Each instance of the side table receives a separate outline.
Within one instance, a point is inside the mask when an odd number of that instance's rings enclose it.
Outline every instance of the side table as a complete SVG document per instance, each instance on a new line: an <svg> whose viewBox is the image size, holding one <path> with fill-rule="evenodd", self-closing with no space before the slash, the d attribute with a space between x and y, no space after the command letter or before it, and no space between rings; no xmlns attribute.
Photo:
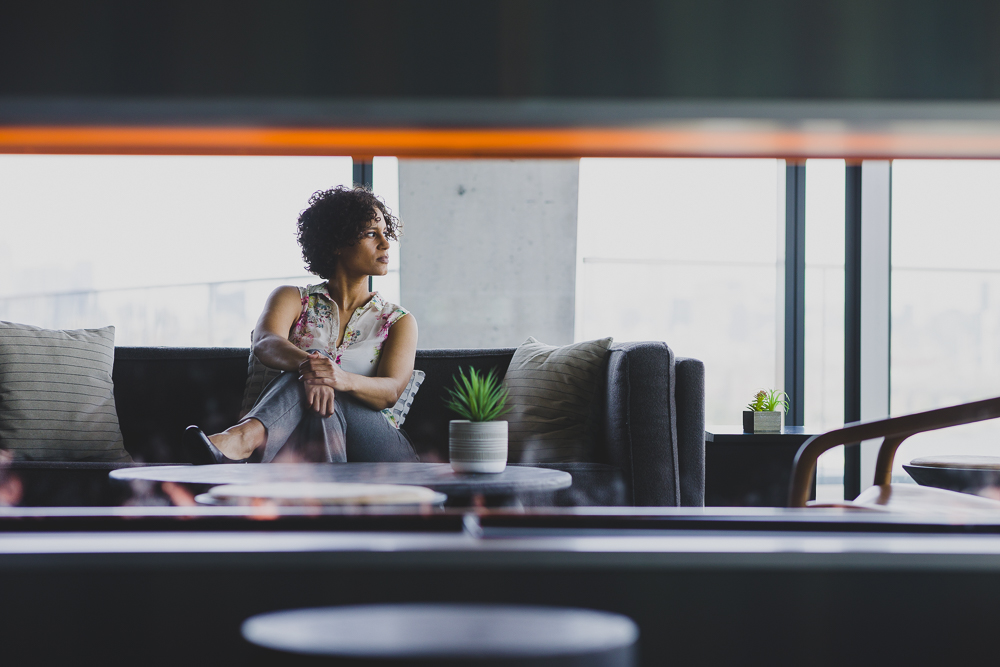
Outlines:
<svg viewBox="0 0 1000 667"><path fill-rule="evenodd" d="M794 457L800 446L809 438L822 431L801 426L784 426L780 433L744 433L741 425L708 425L705 431L705 506L786 507ZM811 500L815 498L816 477L814 472Z"/></svg>

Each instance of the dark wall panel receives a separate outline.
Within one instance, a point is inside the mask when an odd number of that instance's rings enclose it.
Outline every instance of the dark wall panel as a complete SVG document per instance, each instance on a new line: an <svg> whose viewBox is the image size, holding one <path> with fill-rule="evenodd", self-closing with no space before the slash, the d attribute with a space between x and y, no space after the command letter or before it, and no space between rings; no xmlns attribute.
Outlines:
<svg viewBox="0 0 1000 667"><path fill-rule="evenodd" d="M7 665L30 665L88 664L114 665L256 665L258 656L240 636L241 621L255 614L283 609L365 603L438 602L533 604L601 609L630 616L640 627L639 666L787 665L850 666L988 664L995 653L995 610L1000 581L996 572L846 569L839 571L740 568L712 569L461 566L440 567L323 565L321 554L224 554L200 558L182 554L105 555L106 566L79 566L80 557L32 556L37 564L0 568L5 603L0 606L0 636Z"/></svg>

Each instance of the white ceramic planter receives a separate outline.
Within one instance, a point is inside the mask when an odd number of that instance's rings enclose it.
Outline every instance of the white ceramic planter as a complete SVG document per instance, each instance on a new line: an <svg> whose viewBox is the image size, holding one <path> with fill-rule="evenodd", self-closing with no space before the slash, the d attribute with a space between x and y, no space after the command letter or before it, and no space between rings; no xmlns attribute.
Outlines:
<svg viewBox="0 0 1000 667"><path fill-rule="evenodd" d="M475 422L464 420L452 420L449 425L449 460L454 471L465 473L499 473L504 471L507 459L508 439L508 425L507 421Z"/></svg>

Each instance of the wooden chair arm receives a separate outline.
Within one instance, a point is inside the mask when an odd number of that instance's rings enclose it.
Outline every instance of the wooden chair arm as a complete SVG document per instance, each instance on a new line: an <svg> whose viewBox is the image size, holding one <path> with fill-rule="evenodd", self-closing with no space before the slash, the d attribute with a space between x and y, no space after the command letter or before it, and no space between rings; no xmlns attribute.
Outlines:
<svg viewBox="0 0 1000 667"><path fill-rule="evenodd" d="M907 438L915 434L1000 417L1000 397L999 397L902 416L848 424L841 428L811 437L799 449L794 460L788 503L788 507L805 507L809 496L812 478L818 457L823 453L836 446L878 438L884 438L877 457L874 485L885 485L890 483L894 455L900 444Z"/></svg>

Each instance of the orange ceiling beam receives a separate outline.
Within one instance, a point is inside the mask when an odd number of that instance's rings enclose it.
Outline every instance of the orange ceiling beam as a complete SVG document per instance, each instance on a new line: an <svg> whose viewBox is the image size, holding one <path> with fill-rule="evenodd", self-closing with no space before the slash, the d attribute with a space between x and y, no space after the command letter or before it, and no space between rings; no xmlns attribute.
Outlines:
<svg viewBox="0 0 1000 667"><path fill-rule="evenodd" d="M758 157L803 158L811 157L866 158L1000 158L1000 125L956 129L931 127L902 131L796 130L754 127L752 122L737 122L713 127L710 120L662 127L630 128L427 129L176 127L70 127L0 126L0 153L71 154L302 155L392 155L417 158L553 158L582 157Z"/></svg>

